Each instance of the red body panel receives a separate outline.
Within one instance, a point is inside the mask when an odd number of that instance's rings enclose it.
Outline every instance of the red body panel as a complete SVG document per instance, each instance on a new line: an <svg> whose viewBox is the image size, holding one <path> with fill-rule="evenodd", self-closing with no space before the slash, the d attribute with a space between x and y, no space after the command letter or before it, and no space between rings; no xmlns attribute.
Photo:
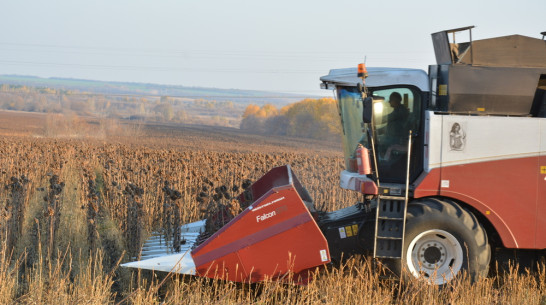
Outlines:
<svg viewBox="0 0 546 305"><path fill-rule="evenodd" d="M542 219L546 218L546 208L541 205L537 216L538 198L538 188L537 181L539 174L538 157L528 157L448 166L432 169L414 191L414 198L439 195L459 200L468 204L480 211L491 222L498 232L505 247L512 248L544 248L546 239L542 238L540 242L535 239L537 223L537 219L540 219L538 224L546 229L546 222ZM545 190L541 190L542 195Z"/></svg>
<svg viewBox="0 0 546 305"><path fill-rule="evenodd" d="M537 225L536 244L538 248L546 248L546 185L546 155L542 154L540 158L539 164L540 168L538 182L538 190L537 221Z"/></svg>
<svg viewBox="0 0 546 305"><path fill-rule="evenodd" d="M196 266L197 274L203 276L241 282L255 282L284 276L288 273L299 273L311 268L330 262L330 257L327 242L325 238L301 198L297 188L293 185L297 179L289 179L287 175L292 175L289 167L275 168L254 184L251 190L257 190L258 195L268 188L270 190L266 192L244 211L194 250L192 256ZM285 185L279 186L284 181Z"/></svg>

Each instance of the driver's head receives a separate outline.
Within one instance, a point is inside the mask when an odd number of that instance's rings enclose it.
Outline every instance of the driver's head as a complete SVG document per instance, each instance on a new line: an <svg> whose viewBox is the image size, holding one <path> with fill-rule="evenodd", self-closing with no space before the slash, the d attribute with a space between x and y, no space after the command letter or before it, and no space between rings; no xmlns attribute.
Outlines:
<svg viewBox="0 0 546 305"><path fill-rule="evenodd" d="M389 102L391 106L391 107L395 108L401 105L402 98L400 94L397 92L393 92L389 97Z"/></svg>

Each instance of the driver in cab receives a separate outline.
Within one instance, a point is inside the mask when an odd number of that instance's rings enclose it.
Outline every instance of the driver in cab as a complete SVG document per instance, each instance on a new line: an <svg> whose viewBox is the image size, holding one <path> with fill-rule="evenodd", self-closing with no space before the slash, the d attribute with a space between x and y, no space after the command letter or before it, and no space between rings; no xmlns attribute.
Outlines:
<svg viewBox="0 0 546 305"><path fill-rule="evenodd" d="M385 127L384 142L383 144L388 147L383 158L388 160L393 150L402 151L406 151L407 149L403 143L407 136L408 129L407 124L409 113L408 109L402 104L402 98L401 94L397 92L392 92L389 97L389 104L393 110L387 117L387 124Z"/></svg>

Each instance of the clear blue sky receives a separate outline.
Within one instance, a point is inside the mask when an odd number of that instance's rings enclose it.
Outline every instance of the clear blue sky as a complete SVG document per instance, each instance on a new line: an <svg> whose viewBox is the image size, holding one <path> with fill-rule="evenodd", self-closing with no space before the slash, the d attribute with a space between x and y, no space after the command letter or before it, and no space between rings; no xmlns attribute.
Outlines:
<svg viewBox="0 0 546 305"><path fill-rule="evenodd" d="M473 31L474 39L517 34L541 38L540 32L546 31L546 0L509 1L505 0L414 1L392 0L388 1L342 0L331 1L313 0L278 0L272 1L252 0L98 0L94 1L60 0L53 1L1 0L0 9L0 74L34 75L44 77L67 77L102 80L140 82L206 87L248 89L320 94L319 77L328 73L329 69L355 66L366 57L368 66L410 67L424 69L435 60L430 37L433 32L471 25L477 26Z"/></svg>

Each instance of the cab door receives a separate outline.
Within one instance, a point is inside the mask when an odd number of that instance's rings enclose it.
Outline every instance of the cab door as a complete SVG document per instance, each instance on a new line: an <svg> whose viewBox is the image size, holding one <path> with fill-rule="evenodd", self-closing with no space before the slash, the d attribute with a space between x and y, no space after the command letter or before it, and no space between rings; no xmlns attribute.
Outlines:
<svg viewBox="0 0 546 305"><path fill-rule="evenodd" d="M373 122L376 133L375 138L376 151L378 155L377 162L380 181L390 183L405 183L407 169L409 132L412 131L412 139L410 167L410 181L415 181L423 169L423 137L421 135L425 125L421 123L424 119L424 110L426 93L413 86L388 86L390 87L369 88L373 99Z"/></svg>

